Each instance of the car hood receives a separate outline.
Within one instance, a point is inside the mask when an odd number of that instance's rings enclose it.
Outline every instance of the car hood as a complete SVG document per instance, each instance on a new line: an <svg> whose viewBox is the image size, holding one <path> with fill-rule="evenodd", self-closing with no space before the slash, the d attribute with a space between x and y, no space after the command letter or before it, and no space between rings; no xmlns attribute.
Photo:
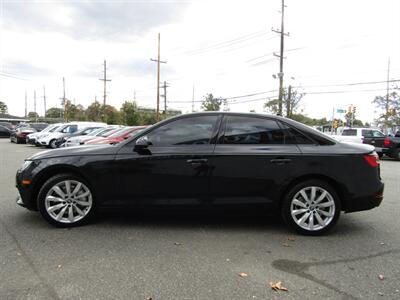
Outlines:
<svg viewBox="0 0 400 300"><path fill-rule="evenodd" d="M118 147L112 145L106 144L108 145L92 146L82 146L63 148L56 149L44 151L35 154L27 158L26 160L32 160L45 159L57 157L76 156L104 155L110 155L114 154L118 151Z"/></svg>

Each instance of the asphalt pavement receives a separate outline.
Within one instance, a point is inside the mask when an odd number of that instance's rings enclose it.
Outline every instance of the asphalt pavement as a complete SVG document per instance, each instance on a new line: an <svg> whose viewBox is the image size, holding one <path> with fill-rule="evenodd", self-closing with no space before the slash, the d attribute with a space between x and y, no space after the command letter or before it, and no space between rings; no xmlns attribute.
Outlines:
<svg viewBox="0 0 400 300"><path fill-rule="evenodd" d="M82 227L70 229L57 229L45 222L38 213L29 211L16 205L15 173L26 157L42 149L31 146L11 144L8 139L0 139L0 299L174 299L400 299L400 162L387 159L381 161L381 170L385 185L384 201L380 207L369 211L342 215L336 227L329 235L318 237L308 237L297 235L284 226L279 219L266 216L194 215L121 213L117 212L103 214L92 223ZM269 284L279 282L289 291L273 291Z"/></svg>

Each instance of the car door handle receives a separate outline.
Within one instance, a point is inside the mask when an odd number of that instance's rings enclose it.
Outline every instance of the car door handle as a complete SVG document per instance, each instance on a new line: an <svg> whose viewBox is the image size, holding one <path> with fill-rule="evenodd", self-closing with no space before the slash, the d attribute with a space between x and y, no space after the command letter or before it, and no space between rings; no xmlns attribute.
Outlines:
<svg viewBox="0 0 400 300"><path fill-rule="evenodd" d="M278 158L274 159L271 159L270 162L276 164L286 164L291 162L291 159L285 158Z"/></svg>
<svg viewBox="0 0 400 300"><path fill-rule="evenodd" d="M204 164L208 162L208 159L188 159L186 162L190 164Z"/></svg>

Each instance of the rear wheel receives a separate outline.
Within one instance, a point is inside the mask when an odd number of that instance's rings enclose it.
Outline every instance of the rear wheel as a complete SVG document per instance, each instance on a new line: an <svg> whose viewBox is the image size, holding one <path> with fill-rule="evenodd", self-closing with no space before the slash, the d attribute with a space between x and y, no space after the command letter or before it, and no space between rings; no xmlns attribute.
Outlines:
<svg viewBox="0 0 400 300"><path fill-rule="evenodd" d="M88 183L78 176L71 174L62 174L51 177L42 187L38 196L38 208L42 216L51 224L58 227L72 227L84 224L90 220L94 213L95 208L95 204L91 190Z"/></svg>
<svg viewBox="0 0 400 300"><path fill-rule="evenodd" d="M325 233L333 227L339 218L341 209L340 202L336 192L330 185L323 181L319 180L307 180L292 187L285 197L282 204L282 211L281 211L283 218L288 225L298 232L305 235L320 235Z"/></svg>

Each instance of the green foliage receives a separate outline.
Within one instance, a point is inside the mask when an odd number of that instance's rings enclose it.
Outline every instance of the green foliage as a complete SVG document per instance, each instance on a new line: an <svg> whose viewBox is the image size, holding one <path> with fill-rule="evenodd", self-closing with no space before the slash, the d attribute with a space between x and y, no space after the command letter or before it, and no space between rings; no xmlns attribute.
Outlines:
<svg viewBox="0 0 400 300"><path fill-rule="evenodd" d="M28 118L32 121L36 121L39 117L39 115L35 112L29 112L28 114Z"/></svg>
<svg viewBox="0 0 400 300"><path fill-rule="evenodd" d="M378 117L376 121L378 124L383 125L388 128L392 127L396 125L400 124L400 95L396 92L398 91L394 91L387 96L376 96L372 103L376 105L376 107L382 110L382 113Z"/></svg>
<svg viewBox="0 0 400 300"><path fill-rule="evenodd" d="M46 111L46 117L49 118L59 118L63 116L63 110L61 108L57 108L54 107L50 108Z"/></svg>
<svg viewBox="0 0 400 300"><path fill-rule="evenodd" d="M283 115L289 118L293 117L292 116L296 111L300 105L300 103L304 95L292 88L288 89L289 88L284 88L282 96L282 111ZM273 99L268 101L264 104L264 108L266 108L270 113L274 114L278 114L279 110L279 99Z"/></svg>
<svg viewBox="0 0 400 300"><path fill-rule="evenodd" d="M86 110L86 115L88 120L91 121L101 121L102 119L102 115L101 106L99 102L92 102L94 103L90 104Z"/></svg>
<svg viewBox="0 0 400 300"><path fill-rule="evenodd" d="M345 116L345 120L346 124L352 124L352 126L364 126L363 122L361 120L357 119L356 118L356 114L351 112L347 112Z"/></svg>
<svg viewBox="0 0 400 300"><path fill-rule="evenodd" d="M317 119L313 118L310 118L302 114L292 114L291 119L302 123L311 126L320 126L325 125L329 123L326 118Z"/></svg>
<svg viewBox="0 0 400 300"><path fill-rule="evenodd" d="M101 108L103 122L113 125L116 124L120 124L121 122L120 113L115 107L105 104L107 105L102 105Z"/></svg>
<svg viewBox="0 0 400 300"><path fill-rule="evenodd" d="M134 102L125 101L122 105L121 109L120 110L120 115L122 123L129 126L136 125L140 124L140 118L141 118L140 114L137 110L137 106L136 102L132 101Z"/></svg>
<svg viewBox="0 0 400 300"><path fill-rule="evenodd" d="M219 98L215 98L210 92L209 94L207 94L203 97L202 108L203 110L208 111L218 111L221 109L221 105L225 105L226 104L226 100L220 97Z"/></svg>
<svg viewBox="0 0 400 300"><path fill-rule="evenodd" d="M8 108L7 106L4 102L0 101L0 113L6 114L7 112L8 114Z"/></svg>

